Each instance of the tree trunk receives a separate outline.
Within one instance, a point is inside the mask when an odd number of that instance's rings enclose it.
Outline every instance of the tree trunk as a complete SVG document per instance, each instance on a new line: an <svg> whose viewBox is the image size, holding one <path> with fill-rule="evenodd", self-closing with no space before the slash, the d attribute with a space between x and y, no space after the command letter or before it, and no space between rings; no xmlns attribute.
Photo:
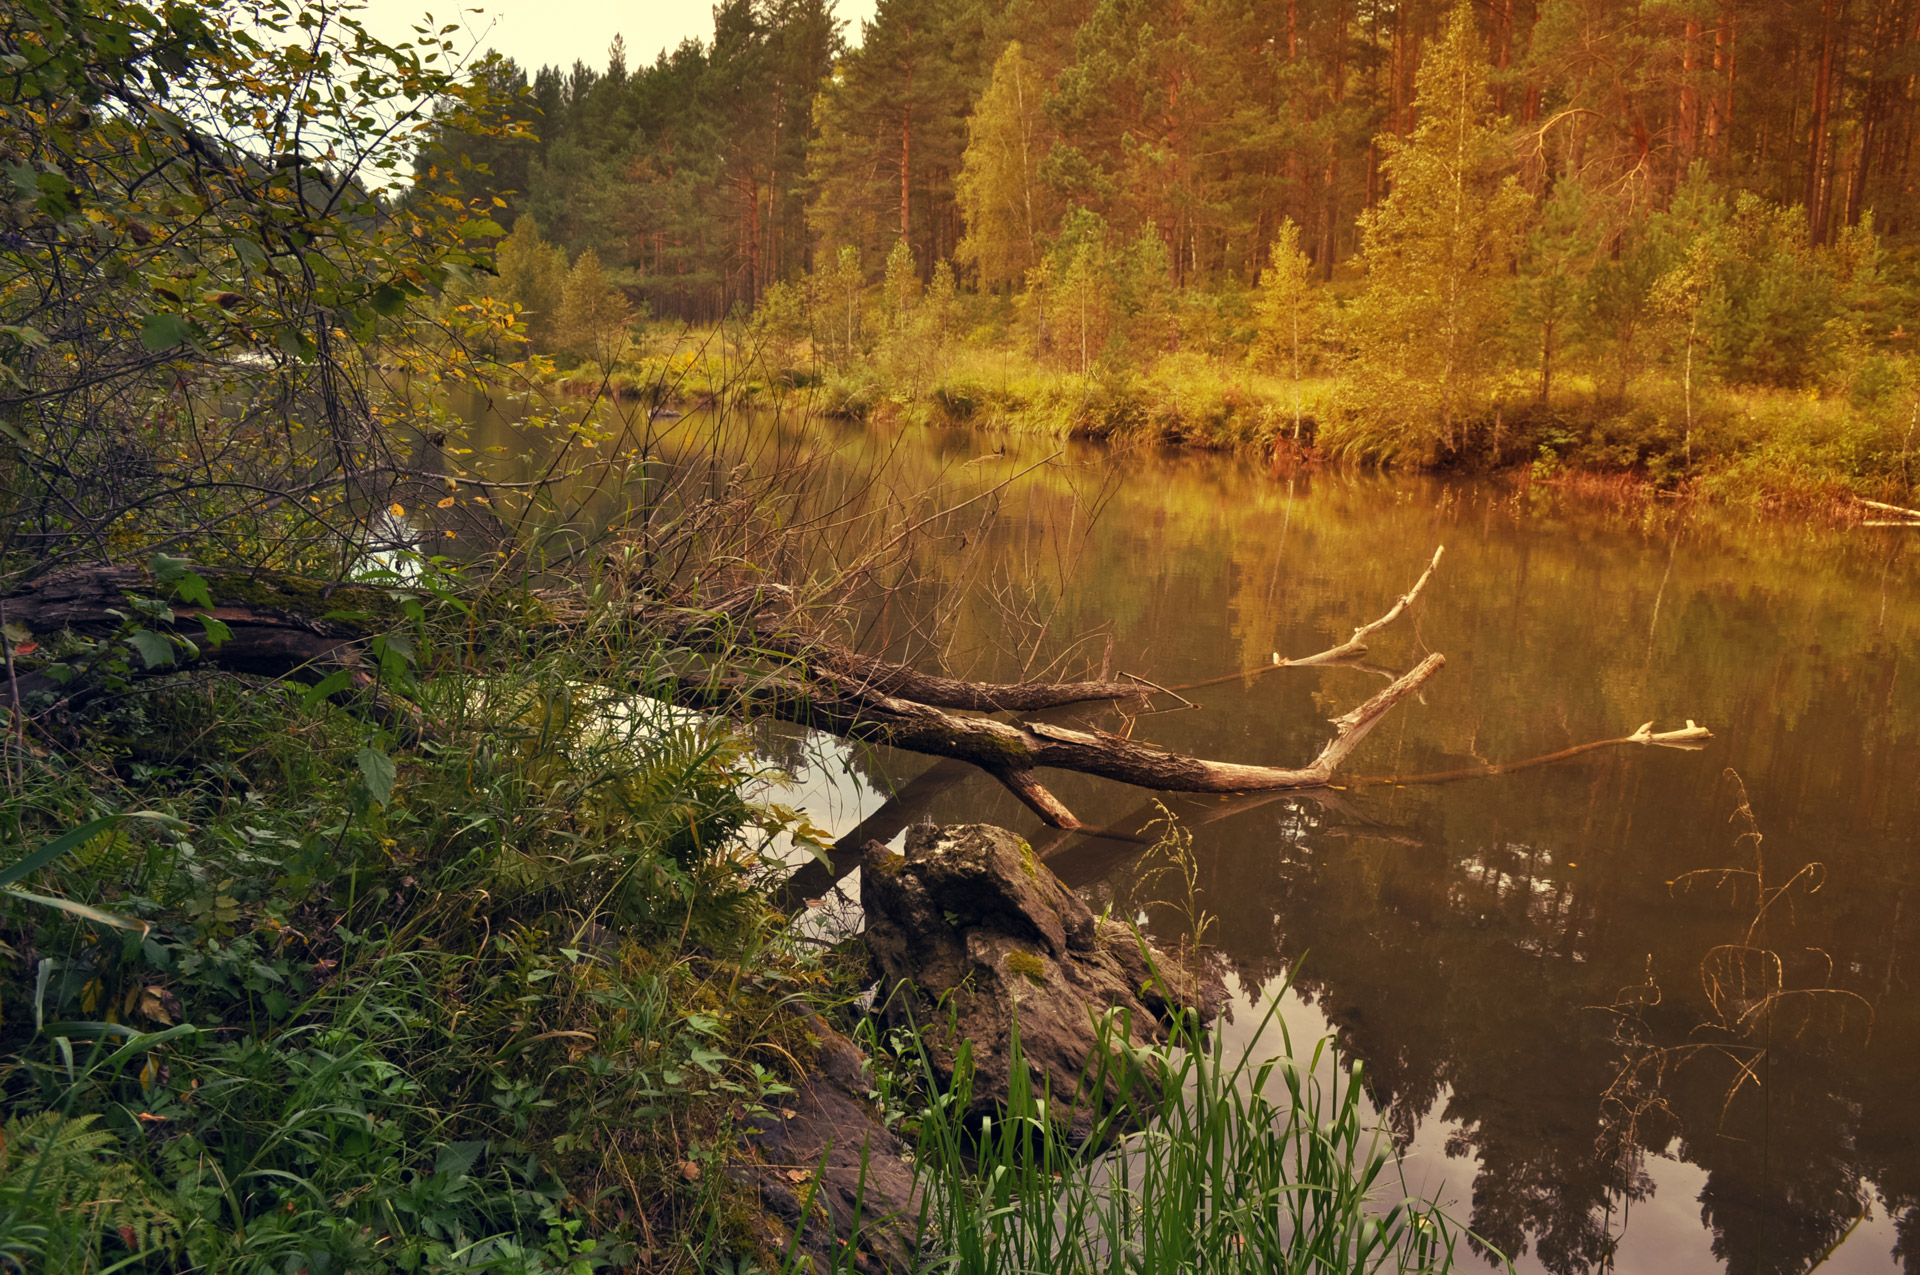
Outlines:
<svg viewBox="0 0 1920 1275"><path fill-rule="evenodd" d="M1805 192L1810 237L1815 244L1825 243L1828 233L1832 154L1830 120L1836 59L1845 12L1845 0L1824 0L1821 56L1816 75L1812 107Z"/></svg>
<svg viewBox="0 0 1920 1275"><path fill-rule="evenodd" d="M618 614L637 634L656 641L662 653L644 688L670 684L675 702L718 711L767 715L848 738L965 762L992 773L1053 827L1074 828L1080 823L1035 777L1041 767L1070 770L1161 791L1221 793L1323 787L1375 724L1444 666L1444 657L1433 653L1368 701L1333 720L1335 736L1304 766L1294 768L1210 760L1174 753L1110 733L1032 721L1005 722L963 712L1037 711L1071 704L1180 694L1138 677L1087 682L991 684L956 680L867 656L797 630L788 591L763 585L698 609L648 600L624 606ZM212 607L177 606L172 621L148 620L152 627L198 636L203 614L226 623L233 637L216 646L202 641L198 664L232 673L318 682L338 669L350 673L336 698L347 700L377 685L372 666L360 653L366 640L404 621L390 589L318 582L278 573L205 569ZM104 637L123 631L126 596L154 590L137 568L106 567L69 570L31 583L3 599L8 620L41 634L64 630ZM1364 653L1364 638L1406 612L1441 561L1438 550L1424 574L1385 614L1327 651L1211 680L1217 684L1284 668L1332 663ZM537 624L559 635L606 612L582 612L569 595L542 594ZM432 733L412 705L388 702L375 710L417 732ZM64 689L45 673L30 671L18 678L22 696Z"/></svg>
<svg viewBox="0 0 1920 1275"><path fill-rule="evenodd" d="M1683 22L1681 83L1679 105L1678 174L1683 181L1696 153L1701 133L1699 102L1699 50L1702 29L1698 18L1689 17Z"/></svg>
<svg viewBox="0 0 1920 1275"><path fill-rule="evenodd" d="M900 213L900 236L903 242L909 239L910 228L910 177L912 118L912 109L910 102L902 107L899 211ZM911 90L911 76L909 72L908 87L909 95Z"/></svg>

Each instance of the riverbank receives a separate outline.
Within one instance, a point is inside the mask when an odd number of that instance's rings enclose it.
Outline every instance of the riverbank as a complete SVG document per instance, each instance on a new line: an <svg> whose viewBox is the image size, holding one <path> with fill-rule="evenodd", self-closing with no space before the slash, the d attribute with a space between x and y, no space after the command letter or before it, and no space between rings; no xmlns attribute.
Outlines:
<svg viewBox="0 0 1920 1275"><path fill-rule="evenodd" d="M1912 507L1920 503L1920 430L1910 396L1697 388L1690 408L1683 385L1649 373L1623 393L1604 392L1587 378L1567 377L1547 404L1526 393L1467 414L1451 432L1431 428L1432 444L1412 449L1380 438L1345 406L1357 389L1325 374L1299 381L1197 354L1163 356L1139 368L1081 377L1012 352L961 347L913 366L878 356L838 368L808 362L768 372L768 360L715 335L710 343L638 358L609 375L577 371L559 376L554 386L569 397L600 394L682 412L714 405L794 408L831 417L979 429L1025 435L1239 452L1288 465L1376 465L1454 473L1490 474L1628 498L1657 495L1801 516L1862 517L1865 499Z"/></svg>
<svg viewBox="0 0 1920 1275"><path fill-rule="evenodd" d="M902 1271L952 1256L978 1272L1027 1269L1062 1243L1087 1254L1134 1240L1093 1211L1098 1151L1028 1085L1017 1034L994 1065L935 1049L910 1019L873 1020L851 1006L876 961L861 938L825 943L793 931L778 898L793 849L824 844L807 818L757 796L776 775L739 726L601 687L640 679L665 637L594 623L556 639L513 603L467 596L450 577L413 596L373 640L379 684L301 686L149 661L136 624L100 640L9 631L9 661L26 683L59 665L77 671L66 701L36 702L27 748L9 748L4 917L0 1079L10 1110L0 1151L0 1251L29 1266L68 1271L502 1271L536 1273L790 1269L787 1229L840 1201L836 1224L807 1245L827 1268ZM1299 1182L1340 1201L1306 1225L1274 1229L1299 1191L1237 1203L1195 1234L1188 1190L1142 1189L1141 1206L1208 1252L1248 1268L1307 1244L1326 1266L1382 1236L1364 1210L1392 1151L1349 1083L1273 1101L1241 1092L1253 1058L1229 1059L1170 995L1154 1000L1138 932L1100 921L1106 954L1062 946L1031 963L1118 962L1111 995L1144 997L1175 1031L1159 1077L1123 1101L1119 1129L1177 1115L1162 1168L1201 1195L1229 1187L1210 1172L1218 1152L1253 1172L1284 1168L1299 1141L1333 1127L1338 1150ZM1095 918L1008 833L996 890L1047 888L1046 915ZM174 563L134 590L133 610L148 616L227 589ZM1390 1227L1416 1268L1445 1264L1444 1219ZM1043 973L1064 1010L1026 1023L1037 1049L1047 1030L1086 1034L1088 1005ZM1015 1179L1025 1224L978 1254L966 1251ZM1043 1132L975 1146L978 1115L1001 1108ZM879 1158L845 1161L850 1134L891 1149L892 1203L867 1178ZM934 1207L932 1230L882 1214L921 1197ZM1123 1027L1114 1048L1140 1067L1152 1033ZM1216 1116L1237 1109L1273 1134L1245 1139ZM1033 972L1008 957L1005 993L1018 997ZM1143 1256L1143 1271L1181 1268L1172 1250ZM918 915L897 922L921 935L943 922ZM1053 1103L1078 1087L1063 1073Z"/></svg>

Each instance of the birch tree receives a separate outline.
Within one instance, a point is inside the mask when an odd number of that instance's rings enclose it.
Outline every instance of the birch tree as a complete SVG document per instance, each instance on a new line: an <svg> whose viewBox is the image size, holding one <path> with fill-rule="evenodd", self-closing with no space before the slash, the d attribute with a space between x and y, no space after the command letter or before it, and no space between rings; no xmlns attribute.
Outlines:
<svg viewBox="0 0 1920 1275"><path fill-rule="evenodd" d="M1291 380L1293 403L1293 437L1298 441L1302 430L1302 387L1303 357L1319 319L1320 297L1310 280L1312 263L1300 246L1300 227L1290 219L1285 219L1270 249L1268 266L1261 274L1256 314L1260 335L1254 350L1283 363Z"/></svg>

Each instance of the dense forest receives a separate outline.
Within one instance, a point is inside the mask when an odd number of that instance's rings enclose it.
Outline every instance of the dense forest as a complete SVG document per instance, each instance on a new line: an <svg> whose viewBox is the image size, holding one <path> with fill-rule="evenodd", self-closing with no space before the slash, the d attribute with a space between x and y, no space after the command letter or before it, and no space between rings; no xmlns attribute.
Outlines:
<svg viewBox="0 0 1920 1275"><path fill-rule="evenodd" d="M940 349L1025 351L1033 366L1103 377L1122 402L1064 427L1099 434L1154 415L1185 418L1160 432L1241 443L1318 424L1336 452L1434 461L1474 450L1506 461L1548 448L1661 476L1761 445L1713 424L1771 413L1710 401L1713 390L1819 389L1846 408L1767 429L1765 442L1819 435L1822 470L1897 494L1912 484L1894 420L1908 416L1909 297L1920 7L1909 0L1475 0L1209 0L1167 7L1128 0L887 0L853 33L819 0L731 0L716 7L712 41L689 41L634 70L617 40L605 68L492 66L512 127L477 142L446 129L421 154L423 171L504 201L520 226L494 292L521 307L536 338L557 312L563 272L582 257L644 315L697 325L757 312L820 354L875 354L928 287ZM1239 386L1265 413L1225 400L1168 407L1125 386L1180 355L1186 362L1158 376L1163 400L1230 365L1281 377ZM982 393L943 364L839 395L857 413L888 394L976 408Z"/></svg>
<svg viewBox="0 0 1920 1275"><path fill-rule="evenodd" d="M1400 184L1392 160L1419 131L1418 75L1445 46L1451 6L1439 0L1231 0L1184 4L885 0L853 41L818 0L734 0L716 7L712 43L688 42L634 71L617 41L607 66L502 70L527 90L524 118L539 140L489 153L494 185L571 250L592 247L663 314L716 316L850 243L871 275L904 238L925 277L944 258L984 289L1020 280L1058 238L1069 212L1093 212L1122 240L1152 228L1177 286L1254 280L1289 219L1322 280L1363 251L1366 219ZM1541 211L1556 200L1583 204L1571 225L1616 261L1651 215L1672 206L1696 171L1718 189L1792 207L1809 246L1827 245L1868 219L1890 240L1911 231L1920 11L1908 0L1650 3L1628 0L1494 0L1472 6L1483 67L1489 169L1515 177Z"/></svg>

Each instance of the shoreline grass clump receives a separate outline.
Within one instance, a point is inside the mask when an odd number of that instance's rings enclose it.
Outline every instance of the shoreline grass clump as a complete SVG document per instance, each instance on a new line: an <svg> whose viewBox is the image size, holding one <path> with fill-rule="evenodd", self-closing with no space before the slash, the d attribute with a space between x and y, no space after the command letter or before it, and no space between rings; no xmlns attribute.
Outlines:
<svg viewBox="0 0 1920 1275"><path fill-rule="evenodd" d="M926 1269L977 1275L1101 1272L1421 1272L1449 1271L1465 1232L1433 1202L1412 1197L1398 1173L1398 1152L1366 1100L1363 1063L1343 1058L1331 1036L1298 1057L1278 1009L1284 986L1272 995L1246 1046L1234 1049L1187 1011L1174 1020L1167 1044L1130 1046L1124 1025L1106 1019L1079 1093L1104 1095L1085 1140L1073 1136L1080 1110L1033 1085L1014 1031L1009 1100L1002 1114L974 1128L960 1117L972 1098L964 1049L951 1088L941 1092L930 1060L911 1034L895 1037L894 1072L884 1094L911 1111L899 1123L913 1139L923 1215L916 1221ZM920 1100L901 1100L902 1085Z"/></svg>

